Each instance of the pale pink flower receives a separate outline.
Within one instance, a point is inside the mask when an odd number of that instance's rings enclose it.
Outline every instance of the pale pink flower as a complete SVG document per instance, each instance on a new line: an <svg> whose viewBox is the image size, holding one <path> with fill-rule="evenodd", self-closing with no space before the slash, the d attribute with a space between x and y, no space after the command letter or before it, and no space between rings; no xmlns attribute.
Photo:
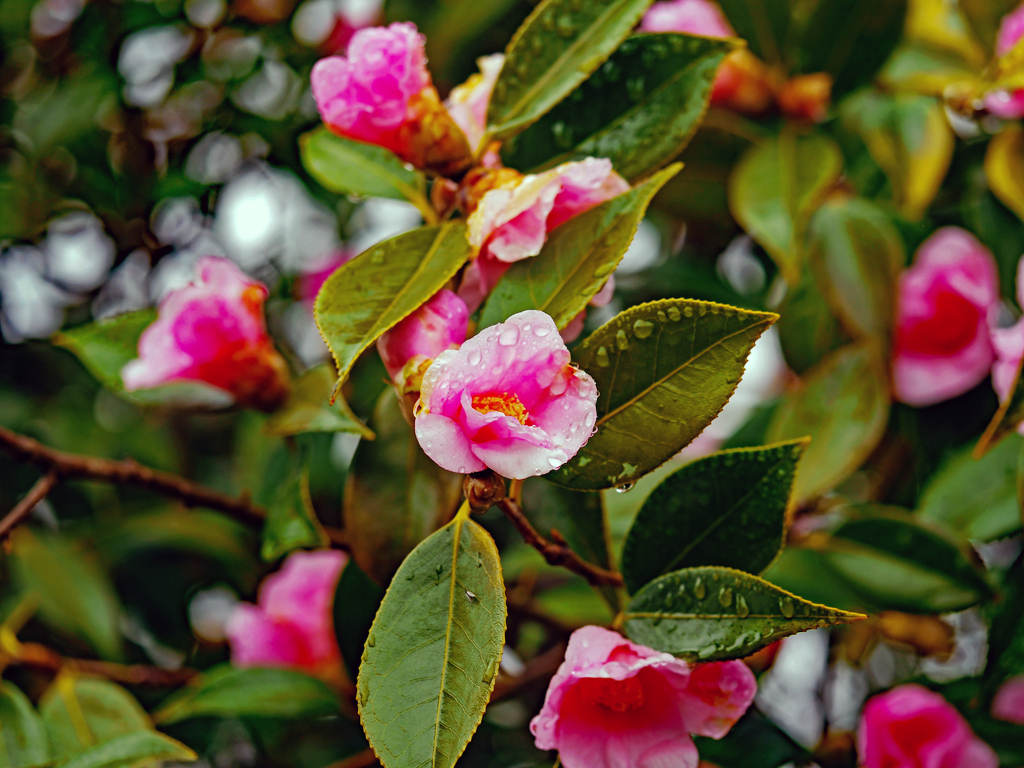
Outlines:
<svg viewBox="0 0 1024 768"><path fill-rule="evenodd" d="M1002 90L991 92L985 95L984 104L987 110L998 117L1009 120L1024 117L1024 90L1008 91ZM996 55L1003 56L1010 52L1024 34L1024 3L1002 18L996 40Z"/></svg>
<svg viewBox="0 0 1024 768"><path fill-rule="evenodd" d="M757 690L754 675L745 664L738 661L704 664L693 667L675 657L631 642L614 632L592 625L576 630L570 638L565 659L550 683L541 712L530 723L538 749L557 749L563 765L573 768L697 768L699 755L690 734L721 739L749 707Z"/></svg>
<svg viewBox="0 0 1024 768"><path fill-rule="evenodd" d="M596 402L598 394L592 377L570 364L570 356L551 317L535 309L515 314L503 323L488 327L457 349L440 353L424 375L415 420L415 435L426 454L440 466L453 472L468 473L490 468L504 477L518 479L545 474L563 465L587 442L596 423Z"/></svg>
<svg viewBox="0 0 1024 768"><path fill-rule="evenodd" d="M708 0L671 0L654 3L648 10L640 23L640 32L677 32L715 38L726 38L735 36L733 29L717 4Z"/></svg>
<svg viewBox="0 0 1024 768"><path fill-rule="evenodd" d="M504 62L504 55L499 53L479 58L477 62L480 72L471 76L465 83L454 88L446 102L446 106L452 117L466 136L472 151L477 152L486 131L486 120L489 103L493 89Z"/></svg>
<svg viewBox="0 0 1024 768"><path fill-rule="evenodd" d="M865 768L998 768L999 762L993 750L976 736L959 712L940 695L917 684L902 685L869 700L863 711L857 734L857 747L861 765Z"/></svg>
<svg viewBox="0 0 1024 768"><path fill-rule="evenodd" d="M991 713L994 718L1024 726L1024 675L1019 675L1009 679L999 688L992 702Z"/></svg>
<svg viewBox="0 0 1024 768"><path fill-rule="evenodd" d="M210 256L200 259L197 265L197 280L184 287L170 292L160 304L158 319L142 332L138 344L138 358L130 361L121 371L126 391L146 389L187 380L201 381L230 393L239 403L271 411L284 400L288 391L287 368L267 332L263 308L268 292L263 284L250 278L228 259Z"/></svg>
<svg viewBox="0 0 1024 768"><path fill-rule="evenodd" d="M237 667L264 667L297 669L331 680L341 674L341 657L333 625L333 605L335 589L349 556L339 550L321 550L311 552L297 551L288 556L279 570L265 579L260 586L257 604L240 603L229 618L225 630L231 649L231 663Z"/></svg>
<svg viewBox="0 0 1024 768"><path fill-rule="evenodd" d="M432 360L446 350L459 347L466 339L469 313L465 303L450 290L442 289L428 301L378 339L377 348L390 376L397 384L405 367L409 362Z"/></svg>
<svg viewBox="0 0 1024 768"><path fill-rule="evenodd" d="M933 234L918 248L913 265L900 275L893 360L893 385L897 399L914 406L930 405L966 392L986 378L994 358L988 323L989 316L999 300L997 266L990 252L967 231L954 227L944 227Z"/></svg>
<svg viewBox="0 0 1024 768"><path fill-rule="evenodd" d="M1003 56L1010 52L1024 34L1024 2L1013 11L1002 18L997 35L996 46L996 52L997 56Z"/></svg>

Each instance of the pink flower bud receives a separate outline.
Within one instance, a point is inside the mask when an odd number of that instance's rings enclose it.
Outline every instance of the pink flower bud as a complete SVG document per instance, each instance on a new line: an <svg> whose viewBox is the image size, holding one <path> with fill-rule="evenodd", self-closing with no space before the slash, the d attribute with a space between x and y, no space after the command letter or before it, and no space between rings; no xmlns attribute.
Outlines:
<svg viewBox="0 0 1024 768"><path fill-rule="evenodd" d="M997 35L996 46L996 52L997 56L1003 56L1010 52L1024 34L1024 2L1013 11L1002 18Z"/></svg>
<svg viewBox="0 0 1024 768"><path fill-rule="evenodd" d="M899 686L869 700L864 709L857 736L857 747L861 765L865 768L981 768L998 768L998 757L987 744L977 738L959 712L940 695L918 685L908 684Z"/></svg>
<svg viewBox="0 0 1024 768"><path fill-rule="evenodd" d="M264 410L274 410L288 395L288 376L286 364L274 347L265 325L263 308L268 292L264 285L248 277L230 260L218 257L205 257L197 263L198 281L170 292L160 304L158 319L141 334L138 345L139 357L126 365L121 372L126 391L151 388L184 380L201 381L228 392L241 404Z"/></svg>
<svg viewBox="0 0 1024 768"><path fill-rule="evenodd" d="M447 110L466 136L470 147L474 153L478 150L486 130L486 120L489 103L493 89L504 62L504 54L494 54L477 59L480 72L471 76L467 81L452 90L446 103Z"/></svg>
<svg viewBox="0 0 1024 768"><path fill-rule="evenodd" d="M995 696L992 703L991 713L994 718L1024 726L1024 675L1018 675L1008 680L1000 687Z"/></svg>
<svg viewBox="0 0 1024 768"><path fill-rule="evenodd" d="M359 30L351 38L346 57L334 56L322 59L314 66L311 76L312 91L319 111L328 128L339 135L384 147L416 166L450 174L467 167L471 158L466 138L441 104L427 68L423 37L410 22L396 22L387 27L376 27Z"/></svg>
<svg viewBox="0 0 1024 768"><path fill-rule="evenodd" d="M227 624L225 632L231 647L231 662L237 667L264 667L297 669L328 679L336 679L341 673L341 657L333 626L333 603L336 586L349 557L345 553L335 550L321 550L312 552L295 552L288 556L279 571L267 577L260 586L257 604L241 603L236 607Z"/></svg>
<svg viewBox="0 0 1024 768"><path fill-rule="evenodd" d="M567 648L565 659L550 683L542 710L530 724L538 749L557 749L565 768L621 768L625 766L674 766L696 768L699 754L689 734L722 738L749 707L757 690L753 673L740 661L705 664L693 668L673 656L630 642L617 633L591 625L574 631Z"/></svg>
<svg viewBox="0 0 1024 768"><path fill-rule="evenodd" d="M715 38L726 38L736 36L734 31L718 5L708 0L671 0L654 3L645 14L640 25L640 32L677 32Z"/></svg>
<svg viewBox="0 0 1024 768"><path fill-rule="evenodd" d="M962 394L982 381L988 373L994 358L988 327L989 314L999 300L997 268L991 253L969 233L956 227L945 227L934 233L917 251L913 265L902 273L899 280L893 360L893 385L897 399L914 406L930 405Z"/></svg>
<svg viewBox="0 0 1024 768"><path fill-rule="evenodd" d="M408 362L414 358L433 359L446 350L459 347L466 339L469 313L465 303L450 290L442 289L427 302L378 339L377 348L390 376L397 384L401 372Z"/></svg>
<svg viewBox="0 0 1024 768"><path fill-rule="evenodd" d="M426 454L443 468L462 474L490 468L504 477L520 479L545 474L563 465L588 441L596 423L597 390L592 377L570 365L570 356L551 317L532 309L512 316L505 323L488 327L457 349L440 353L424 375L415 420L415 435Z"/></svg>

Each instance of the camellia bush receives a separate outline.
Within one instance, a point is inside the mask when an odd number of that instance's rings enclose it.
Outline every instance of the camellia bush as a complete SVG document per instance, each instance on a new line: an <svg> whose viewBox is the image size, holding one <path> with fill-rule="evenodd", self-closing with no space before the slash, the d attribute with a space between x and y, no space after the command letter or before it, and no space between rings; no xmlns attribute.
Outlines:
<svg viewBox="0 0 1024 768"><path fill-rule="evenodd" d="M0 208L0 542L0 768L133 768L161 763L300 768L554 768L1021 768L1024 764L1024 381L1024 8L1009 0L451 0L363 2L348 0L2 0Z"/></svg>

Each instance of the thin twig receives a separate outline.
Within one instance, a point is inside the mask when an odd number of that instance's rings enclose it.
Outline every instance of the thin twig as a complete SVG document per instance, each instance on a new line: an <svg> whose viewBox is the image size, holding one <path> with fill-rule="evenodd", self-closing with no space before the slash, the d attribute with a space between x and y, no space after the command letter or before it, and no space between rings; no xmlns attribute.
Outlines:
<svg viewBox="0 0 1024 768"><path fill-rule="evenodd" d="M167 669L139 664L127 665L95 660L67 658L47 646L35 643L21 643L17 657L9 659L11 663L53 672L71 671L98 676L126 685L141 685L174 687L185 684L199 672L191 668Z"/></svg>
<svg viewBox="0 0 1024 768"><path fill-rule="evenodd" d="M39 479L18 503L0 522L0 541L4 540L16 526L26 519L33 509L51 492L58 482L58 476L51 471L39 478Z"/></svg>
<svg viewBox="0 0 1024 768"><path fill-rule="evenodd" d="M505 498L495 503L517 529L526 543L536 549L549 564L564 567L582 576L593 586L609 586L622 587L624 582L619 573L601 568L585 561L562 541L556 543L545 538L534 528L517 504L509 498Z"/></svg>

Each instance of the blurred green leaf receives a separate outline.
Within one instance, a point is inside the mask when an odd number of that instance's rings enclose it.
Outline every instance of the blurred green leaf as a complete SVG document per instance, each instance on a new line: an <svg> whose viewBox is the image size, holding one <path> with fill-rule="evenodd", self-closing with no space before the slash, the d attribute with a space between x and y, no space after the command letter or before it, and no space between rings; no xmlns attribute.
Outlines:
<svg viewBox="0 0 1024 768"><path fill-rule="evenodd" d="M800 277L800 282L788 290L784 301L779 310L780 319L777 324L780 342L786 362L797 373L801 375L819 363L831 353L839 349L851 340L825 298L825 291L819 287L818 270L804 270Z"/></svg>
<svg viewBox="0 0 1024 768"><path fill-rule="evenodd" d="M198 717L243 717L247 716L294 719L304 719L339 713L338 699L332 690L321 681L296 671L281 669L249 668L241 669L225 664L206 671L187 685L167 698L153 714L154 720L164 725Z"/></svg>
<svg viewBox="0 0 1024 768"><path fill-rule="evenodd" d="M755 708L751 707L735 724L723 738L718 740L704 737L694 737L700 756L720 768L778 768L788 763L800 764L811 761L811 755Z"/></svg>
<svg viewBox="0 0 1024 768"><path fill-rule="evenodd" d="M521 131L541 117L575 89L615 51L642 17L651 0L543 0L517 32L507 48L505 64L494 88L487 115L488 129L493 138L504 139Z"/></svg>
<svg viewBox="0 0 1024 768"><path fill-rule="evenodd" d="M505 634L506 604L498 552L491 537L468 516L468 507L450 523L418 546L401 565L382 603L368 636L357 685L360 716L371 745L386 768L428 764L437 768L453 768L481 720L497 675Z"/></svg>
<svg viewBox="0 0 1024 768"><path fill-rule="evenodd" d="M579 490L594 490L629 485L673 456L690 442L715 418L735 389L752 346L777 317L770 313L752 312L711 303L677 299L646 303L623 312L594 332L574 350L575 362L595 379L598 392L596 434L565 466L546 476L550 481Z"/></svg>
<svg viewBox="0 0 1024 768"><path fill-rule="evenodd" d="M24 693L10 682L2 680L0 688L0 764L5 768L39 768L50 764L50 750L44 723Z"/></svg>
<svg viewBox="0 0 1024 768"><path fill-rule="evenodd" d="M978 69L960 55L951 51L933 49L925 45L903 43L889 57L878 78L887 86L899 91L941 96L949 86L970 81L977 77Z"/></svg>
<svg viewBox="0 0 1024 768"><path fill-rule="evenodd" d="M559 328L567 326L600 290L618 265L629 246L653 196L680 168L675 164L661 171L635 188L569 220L552 231L538 256L514 263L499 281L482 309L479 326L483 328L502 322L518 312L537 308L551 316Z"/></svg>
<svg viewBox="0 0 1024 768"><path fill-rule="evenodd" d="M350 561L343 570L336 588L333 604L333 623L340 650L351 679L356 679L364 645L374 618L385 593L384 589L371 580L354 561Z"/></svg>
<svg viewBox="0 0 1024 768"><path fill-rule="evenodd" d="M746 40L752 52L760 58L771 64L783 63L784 43L788 36L791 18L790 0L722 0L719 4L736 32L737 36Z"/></svg>
<svg viewBox="0 0 1024 768"><path fill-rule="evenodd" d="M839 179L843 165L841 152L832 140L820 134L799 136L788 127L776 138L765 141L747 151L734 169L729 182L729 206L735 219L775 260L784 278L792 285L798 284L803 260L803 238L808 221L827 193Z"/></svg>
<svg viewBox="0 0 1024 768"><path fill-rule="evenodd" d="M288 399L284 405L266 420L265 429L269 435L287 436L309 432L351 432L370 440L374 439L374 433L355 416L345 399L339 394L332 405L330 400L335 378L329 365L320 365L306 371L294 382Z"/></svg>
<svg viewBox="0 0 1024 768"><path fill-rule="evenodd" d="M85 71L52 86L35 89L27 98L20 100L12 125L31 141L33 150L37 156L42 157L56 145L70 142L89 132L98 131L104 111L112 111L116 106L117 85L114 78Z"/></svg>
<svg viewBox="0 0 1024 768"><path fill-rule="evenodd" d="M129 734L152 731L152 722L134 697L121 687L109 681L62 672L54 681L40 699L39 710L48 735L52 759L59 765L76 756L84 750Z"/></svg>
<svg viewBox="0 0 1024 768"><path fill-rule="evenodd" d="M102 658L119 660L123 653L120 633L118 629L119 602L109 576L90 555L66 540L37 534L23 527L15 530L11 538L13 552L12 565L15 582L24 591L32 594L38 599L41 618L56 628L75 634L88 642Z"/></svg>
<svg viewBox="0 0 1024 768"><path fill-rule="evenodd" d="M269 465L265 470L262 498L266 499L267 514L262 533L261 557L268 562L274 561L294 550L304 548L315 549L329 546L330 542L314 510L309 491L309 452L305 450L291 450L282 446L274 455Z"/></svg>
<svg viewBox="0 0 1024 768"><path fill-rule="evenodd" d="M610 158L616 171L628 179L635 179L668 162L680 152L694 134L708 106L712 83L720 63L736 44L732 41L670 33L638 34L627 39L591 77L531 127L502 146L504 165L532 172L588 157Z"/></svg>
<svg viewBox="0 0 1024 768"><path fill-rule="evenodd" d="M799 386L787 394L773 415L767 436L769 443L809 436L813 438L804 456L794 490L796 500L801 503L829 490L847 478L866 460L883 436L888 420L890 404L885 368L876 351L870 345L854 344L835 352L808 373Z"/></svg>
<svg viewBox="0 0 1024 768"><path fill-rule="evenodd" d="M699 567L680 570L655 579L634 596L624 614L626 634L634 641L694 661L709 661L742 658L783 637L814 628L861 620L864 616L811 603L787 592L753 575L727 568L715 567Z"/></svg>
<svg viewBox="0 0 1024 768"><path fill-rule="evenodd" d="M356 359L383 334L427 301L455 275L469 257L471 252L464 223L449 223L438 226L421 228L399 235L373 247L340 267L327 280L317 296L315 308L316 322L335 359L339 375L336 391L347 378Z"/></svg>
<svg viewBox="0 0 1024 768"><path fill-rule="evenodd" d="M958 7L974 32L990 49L994 49L996 36L1002 17L1015 9L1018 4L1015 0L958 0Z"/></svg>
<svg viewBox="0 0 1024 768"><path fill-rule="evenodd" d="M716 453L688 464L670 476L649 495L631 528L623 549L622 570L628 591L635 593L651 580L670 572L693 566L721 566L758 574L774 560L782 549L791 512L790 498L800 459L807 446L807 439L778 445Z"/></svg>
<svg viewBox="0 0 1024 768"><path fill-rule="evenodd" d="M379 436L375 442L361 442L355 452L346 482L342 513L350 551L355 562L378 584L386 586L402 562L413 549L450 517L462 495L462 476L441 468L424 454L401 410L394 389L389 387L380 397L370 421Z"/></svg>
<svg viewBox="0 0 1024 768"><path fill-rule="evenodd" d="M62 764L62 768L129 768L163 761L190 762L199 759L197 754L182 743L155 731L139 731L120 736L77 753L66 762Z"/></svg>

